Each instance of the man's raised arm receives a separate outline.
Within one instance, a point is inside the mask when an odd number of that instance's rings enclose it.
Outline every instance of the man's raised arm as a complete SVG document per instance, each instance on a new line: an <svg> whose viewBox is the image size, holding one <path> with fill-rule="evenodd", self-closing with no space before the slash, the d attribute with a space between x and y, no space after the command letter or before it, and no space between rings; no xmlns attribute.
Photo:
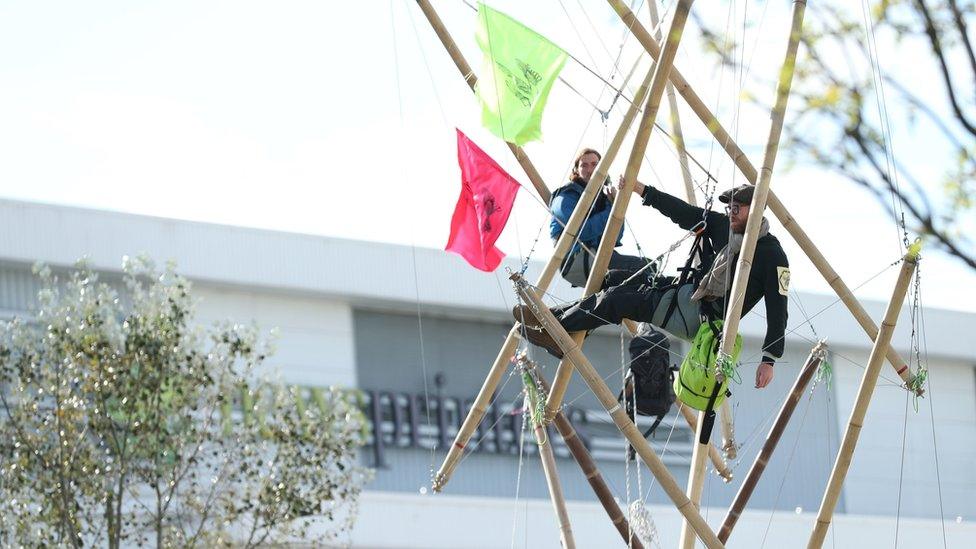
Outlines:
<svg viewBox="0 0 976 549"><path fill-rule="evenodd" d="M690 204L679 198L637 181L634 188L634 192L642 197L642 203L646 206L652 206L685 230L690 230L702 220L706 210ZM728 232L728 222L726 216L708 210L705 222L713 229L720 225L724 227L723 232Z"/></svg>

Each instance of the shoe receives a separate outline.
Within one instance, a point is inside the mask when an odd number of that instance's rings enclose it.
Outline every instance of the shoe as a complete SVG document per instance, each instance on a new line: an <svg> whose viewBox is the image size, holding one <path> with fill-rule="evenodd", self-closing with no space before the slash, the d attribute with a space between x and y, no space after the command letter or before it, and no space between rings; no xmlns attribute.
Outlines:
<svg viewBox="0 0 976 549"><path fill-rule="evenodd" d="M529 342L544 349L551 355L559 359L563 359L564 354L554 339L545 329L532 310L531 306L525 305L518 305L513 308L513 316L521 325L520 331Z"/></svg>

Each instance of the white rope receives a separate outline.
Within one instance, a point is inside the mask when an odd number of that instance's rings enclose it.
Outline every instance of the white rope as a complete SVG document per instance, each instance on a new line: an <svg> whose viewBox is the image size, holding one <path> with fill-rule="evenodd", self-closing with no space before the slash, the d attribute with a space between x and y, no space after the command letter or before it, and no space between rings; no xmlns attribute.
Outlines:
<svg viewBox="0 0 976 549"><path fill-rule="evenodd" d="M414 281L415 306L418 330L419 346L424 390L425 418L428 432L432 432L433 426L431 416L430 395L426 356L424 341L424 333L416 253L416 244L411 243L411 256ZM396 85L398 110L401 131L405 128L405 121L400 72L398 40L398 35L396 31L396 17L393 0L389 1L392 44L393 44L394 70ZM435 453L437 449L436 438L434 443L430 445L429 460L429 478L432 484L436 473L435 462ZM409 187L411 176L408 169L404 175ZM377 428L374 436L378 439L382 436L381 429ZM438 400L438 409L444 405L444 400ZM421 489L422 494L427 491L424 485ZM373 444L380 444L380 440L376 440Z"/></svg>
<svg viewBox="0 0 976 549"><path fill-rule="evenodd" d="M522 426L519 439L519 457L517 469L517 474L515 490L514 512L513 517L512 535L511 548L515 549L515 537L517 529L517 520L521 481L524 461L524 441L528 423L528 414L523 413L522 422ZM526 521L524 526L527 531L528 528L528 522ZM523 410L527 409L528 405L524 405ZM528 398L526 394L525 402Z"/></svg>
<svg viewBox="0 0 976 549"><path fill-rule="evenodd" d="M761 548L765 547L770 528L780 500L790 468L793 462L800 440L803 439L803 432L806 418L810 409L813 398L812 393L807 399L807 403L804 410L793 446L783 473L781 480L762 539Z"/></svg>

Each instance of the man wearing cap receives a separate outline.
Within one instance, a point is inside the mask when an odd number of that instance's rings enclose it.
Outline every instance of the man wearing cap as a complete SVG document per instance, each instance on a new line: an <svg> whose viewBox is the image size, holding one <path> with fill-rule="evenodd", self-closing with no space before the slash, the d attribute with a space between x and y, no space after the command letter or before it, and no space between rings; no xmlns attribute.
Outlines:
<svg viewBox="0 0 976 549"><path fill-rule="evenodd" d="M591 330L606 324L619 324L624 318L651 323L668 331L677 337L690 341L704 321L724 318L739 253L741 248L754 190L753 185L742 185L722 193L719 200L727 205L725 214L695 207L674 196L637 182L633 191L642 197L644 205L655 208L685 230L691 230L704 219L703 239L716 254L706 254L700 266L699 276L684 284L676 284L673 277L658 277L650 284L640 281L608 288L583 300L551 310L568 332ZM770 234L767 220L763 218L744 298L742 314L749 312L762 298L765 302L766 333L763 345L763 358L756 372L756 387L763 388L773 379L773 363L783 355L788 301L789 269L787 257L776 237ZM524 322L528 339L553 354L562 355L558 347L526 305L515 310L516 320Z"/></svg>

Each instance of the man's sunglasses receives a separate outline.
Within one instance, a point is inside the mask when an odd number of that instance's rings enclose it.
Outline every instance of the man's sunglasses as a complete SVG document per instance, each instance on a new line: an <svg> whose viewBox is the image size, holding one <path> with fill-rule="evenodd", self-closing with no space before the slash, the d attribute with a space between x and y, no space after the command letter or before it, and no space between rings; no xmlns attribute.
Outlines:
<svg viewBox="0 0 976 549"><path fill-rule="evenodd" d="M727 206L726 206L725 210L727 214L736 215L738 215L740 210L741 206L740 204L732 204Z"/></svg>

